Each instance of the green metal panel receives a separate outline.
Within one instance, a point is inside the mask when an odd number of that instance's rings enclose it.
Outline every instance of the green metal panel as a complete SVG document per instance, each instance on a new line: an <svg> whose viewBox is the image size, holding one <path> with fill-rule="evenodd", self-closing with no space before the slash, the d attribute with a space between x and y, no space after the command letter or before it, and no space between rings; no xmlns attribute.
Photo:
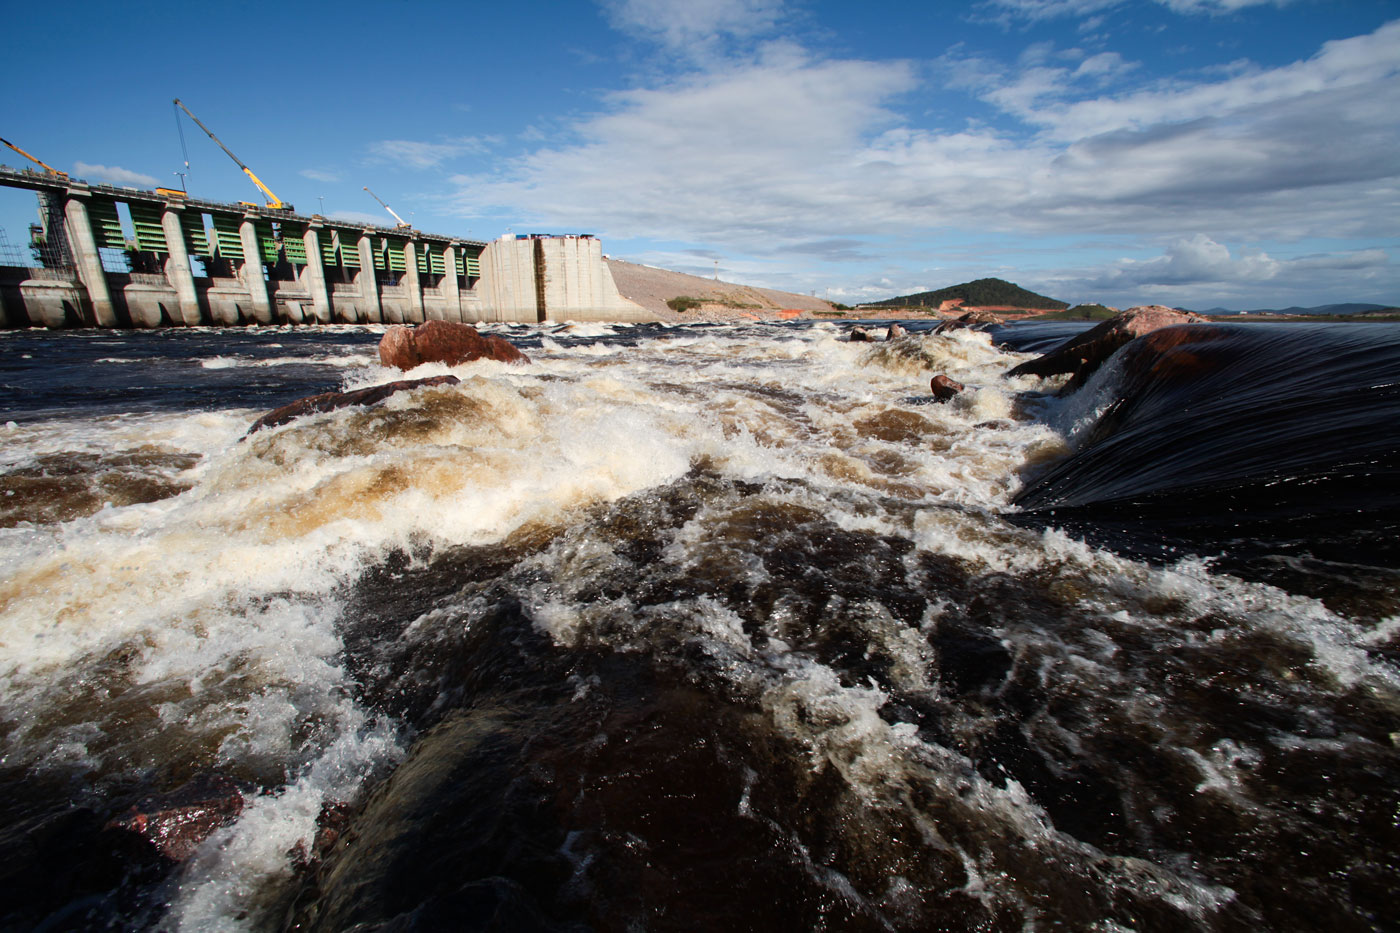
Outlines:
<svg viewBox="0 0 1400 933"><path fill-rule="evenodd" d="M455 271L458 276L465 274L465 258L464 251L459 248L456 253L454 263L455 261Z"/></svg>
<svg viewBox="0 0 1400 933"><path fill-rule="evenodd" d="M89 218L97 244L101 248L125 249L126 245L125 237L114 201L94 198L88 205Z"/></svg>
<svg viewBox="0 0 1400 933"><path fill-rule="evenodd" d="M237 218L218 215L211 215L219 256L228 260L244 260L244 254L240 232L241 223Z"/></svg>
<svg viewBox="0 0 1400 933"><path fill-rule="evenodd" d="M203 215L198 213L180 215L187 251L192 256L206 256L211 255L206 229L203 222Z"/></svg>
<svg viewBox="0 0 1400 933"><path fill-rule="evenodd" d="M359 269L361 265L358 244L358 238L352 239L348 241L338 233L337 238L339 245L339 249L341 265L346 268Z"/></svg>
<svg viewBox="0 0 1400 933"><path fill-rule="evenodd" d="M416 263L420 274L427 274L430 270L430 252L431 248L430 244L420 243L416 245Z"/></svg>
<svg viewBox="0 0 1400 933"><path fill-rule="evenodd" d="M308 265L308 258L305 248L304 229L297 225L281 224L280 228L284 253L288 262L294 264L304 266Z"/></svg>
<svg viewBox="0 0 1400 933"><path fill-rule="evenodd" d="M429 270L432 274L443 275L446 271L446 260L444 254L439 250L434 250L429 255Z"/></svg>
<svg viewBox="0 0 1400 933"><path fill-rule="evenodd" d="M387 268L386 257L386 246L382 240L377 247L372 247L372 252L375 270L384 270Z"/></svg>
<svg viewBox="0 0 1400 933"><path fill-rule="evenodd" d="M278 245L275 233L270 222L264 221L259 221L254 224L255 235L263 263L275 263L278 259Z"/></svg>
<svg viewBox="0 0 1400 933"><path fill-rule="evenodd" d="M406 271L406 263L404 251L404 244L400 242L386 241L385 253L388 270L401 272Z"/></svg>
<svg viewBox="0 0 1400 933"><path fill-rule="evenodd" d="M136 203L127 203L132 218L138 250L156 253L168 253L169 249L161 222L162 209Z"/></svg>
<svg viewBox="0 0 1400 933"><path fill-rule="evenodd" d="M466 259L466 274L470 277L480 277L480 272L479 253L474 254L467 254Z"/></svg>
<svg viewBox="0 0 1400 933"><path fill-rule="evenodd" d="M335 234L328 230L321 230L318 237L323 264L327 266L336 266L340 265L337 253Z"/></svg>

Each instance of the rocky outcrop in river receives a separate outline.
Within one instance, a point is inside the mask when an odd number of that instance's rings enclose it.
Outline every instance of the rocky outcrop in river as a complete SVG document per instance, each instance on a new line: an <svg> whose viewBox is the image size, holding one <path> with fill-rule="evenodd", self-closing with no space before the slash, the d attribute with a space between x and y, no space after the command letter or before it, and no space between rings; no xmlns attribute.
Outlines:
<svg viewBox="0 0 1400 933"><path fill-rule="evenodd" d="M456 322L430 321L416 327L392 326L386 332L379 345L379 357L382 365L406 371L424 363L440 362L450 366L485 358L510 363L530 363L528 357L505 339L494 335L483 335L470 325Z"/></svg>
<svg viewBox="0 0 1400 933"><path fill-rule="evenodd" d="M1080 386L1106 360L1119 349L1135 339L1163 328L1184 324L1206 324L1209 320L1199 315L1160 306L1142 306L1129 309L1074 337L1037 359L1016 366L1007 373L1008 378L1023 375L1047 376L1064 373L1075 374L1065 388L1071 390Z"/></svg>
<svg viewBox="0 0 1400 933"><path fill-rule="evenodd" d="M441 375L417 380L401 380L346 392L330 392L304 398L280 407L259 418L248 430L249 435L263 428L278 426L305 415L331 411L350 406L364 406L377 403L398 392L429 386L458 384L461 380L451 375Z"/></svg>

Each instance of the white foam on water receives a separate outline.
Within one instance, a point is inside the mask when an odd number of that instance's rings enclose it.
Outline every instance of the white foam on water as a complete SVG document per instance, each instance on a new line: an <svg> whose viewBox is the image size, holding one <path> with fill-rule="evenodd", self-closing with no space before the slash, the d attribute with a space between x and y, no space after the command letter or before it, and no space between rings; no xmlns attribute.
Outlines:
<svg viewBox="0 0 1400 933"><path fill-rule="evenodd" d="M806 509L839 528L904 539L912 553L954 558L971 577L1005 574L1041 579L1083 621L1084 635L995 631L999 639L1064 638L1055 677L1112 680L1119 631L1136 628L1168 644L1261 631L1304 647L1318 680L1338 691L1361 687L1396 694L1396 675L1364 650L1400 630L1395 618L1368 633L1315 601L1214 573L1199 560L1153 569L1052 531L1030 532L1002 520L1029 463L1063 453L1103 409L1111 369L1069 400L1024 405L1018 394L1049 383L1000 376L1023 357L995 349L985 334L914 335L877 345L846 343L835 326L759 331L747 325L680 331L627 348L571 341L618 332L607 325L488 326L483 331L544 336L528 368L488 362L387 371L360 354L343 367L349 388L451 372L462 384L401 392L379 405L313 415L239 439L256 412L148 416L7 427L3 463L25 464L46 453L144 445L199 454L188 491L158 502L109 509L62 525L0 529L0 701L7 715L29 717L10 739L13 759L96 772L172 753L160 734L178 729L207 766L235 768L285 782L278 795L256 798L237 822L209 839L186 871L171 917L180 929L240 929L256 921L238 913L289 870L286 851L310 836L323 801L351 797L364 775L400 754L387 723L370 729L340 664L338 592L389 553L498 542L526 525L573 527L588 508L677 482L696 466L761 488L767 505ZM1103 864L1103 853L1060 832L1016 781L988 782L964 756L923 737L912 723L885 721L886 688L853 683L788 643L782 605L751 635L735 612L711 597L639 608L626 597L583 598L587 582L629 566L597 536L562 536L537 558L546 581L519 595L534 623L560 645L654 652L659 627L693 647L805 754L810 769L837 773L855 798L879 807L902 805L900 782L930 786L978 820L1070 864ZM890 663L893 689L938 697L927 634L939 624L935 606L918 627L902 623L875 599L843 608ZM724 558L732 578L760 584L766 571L750 549L715 547L713 527L734 511L729 503L708 503L672 533L659 559L677 568ZM1201 917L1231 895L1158 866L1122 865L1120 876ZM1188 750L1204 793L1239 795L1253 750L1228 740ZM969 895L1034 911L994 856L937 842L966 864ZM128 731L97 693L62 717L52 712L80 682L150 695L145 726ZM949 404L930 404L927 380L942 371L969 387ZM818 882L866 904L837 872ZM1191 627L1208 618L1222 620L1210 633Z"/></svg>

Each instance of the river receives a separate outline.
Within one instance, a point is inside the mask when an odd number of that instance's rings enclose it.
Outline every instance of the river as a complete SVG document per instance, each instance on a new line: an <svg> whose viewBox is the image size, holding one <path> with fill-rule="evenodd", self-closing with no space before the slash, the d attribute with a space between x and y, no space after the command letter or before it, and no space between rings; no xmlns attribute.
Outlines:
<svg viewBox="0 0 1400 933"><path fill-rule="evenodd" d="M1226 325L1190 380L1143 382L1109 363L1079 391L1060 398L1061 378L1003 377L1077 325L1030 324L851 343L844 323L726 325L482 325L522 347L534 363L420 367L412 377L452 373L462 380L244 435L259 414L298 397L403 378L378 366L379 327L0 333L0 923L7 929L316 930L1374 930L1392 928L1400 885L1400 482L1400 328L1384 324ZM171 856L132 831L130 815L210 786L240 803L194 850ZM946 404L928 396L936 372L968 387Z"/></svg>

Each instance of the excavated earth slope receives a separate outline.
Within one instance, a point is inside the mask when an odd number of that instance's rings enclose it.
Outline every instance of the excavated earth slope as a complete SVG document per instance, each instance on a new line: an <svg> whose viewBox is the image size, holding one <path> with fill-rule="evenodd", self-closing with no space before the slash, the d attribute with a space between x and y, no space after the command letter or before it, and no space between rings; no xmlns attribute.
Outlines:
<svg viewBox="0 0 1400 933"><path fill-rule="evenodd" d="M811 318L817 313L833 311L830 303L816 297L735 284L608 258L606 262L620 293L664 321L773 319L782 317ZM703 302L699 308L685 312L674 312L665 302L676 297L696 298ZM796 315L783 315L782 311L799 311Z"/></svg>

